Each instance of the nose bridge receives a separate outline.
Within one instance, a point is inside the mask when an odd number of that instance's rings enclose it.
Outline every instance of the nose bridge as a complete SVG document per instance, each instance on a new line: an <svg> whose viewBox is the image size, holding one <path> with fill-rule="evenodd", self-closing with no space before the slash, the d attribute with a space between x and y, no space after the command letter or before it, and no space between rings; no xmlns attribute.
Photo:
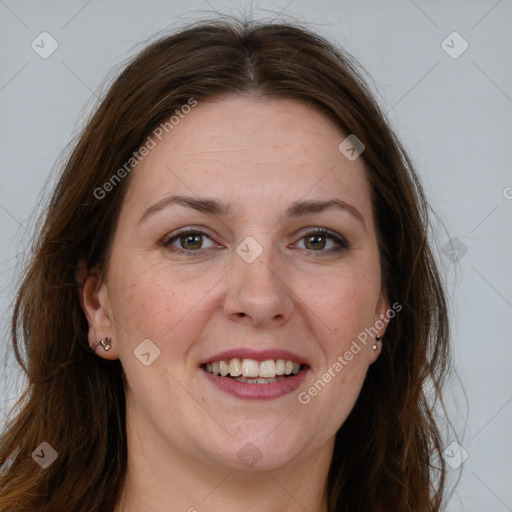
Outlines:
<svg viewBox="0 0 512 512"><path fill-rule="evenodd" d="M279 263L279 258L276 254L276 249L268 235L262 245L254 238L248 237L241 242L233 254L233 270L231 274L230 286L225 304L226 314L234 318L242 318L249 317L256 324L283 322L289 318L293 309L293 302L289 288L286 284L286 277L283 273L283 268Z"/></svg>

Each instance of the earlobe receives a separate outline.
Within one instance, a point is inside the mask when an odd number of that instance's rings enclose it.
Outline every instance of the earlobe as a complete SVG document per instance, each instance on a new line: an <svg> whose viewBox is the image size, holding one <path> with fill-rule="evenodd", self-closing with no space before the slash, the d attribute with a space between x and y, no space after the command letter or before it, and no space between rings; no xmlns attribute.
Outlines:
<svg viewBox="0 0 512 512"><path fill-rule="evenodd" d="M76 279L78 286L78 293L81 307L86 317L89 326L88 333L88 337L89 345L96 354L106 359L118 359L117 351L112 341L113 335L113 327L112 318L106 285L102 278L101 273L96 269L88 270L85 260L80 260L77 267L76 274ZM104 341L108 339L108 344Z"/></svg>

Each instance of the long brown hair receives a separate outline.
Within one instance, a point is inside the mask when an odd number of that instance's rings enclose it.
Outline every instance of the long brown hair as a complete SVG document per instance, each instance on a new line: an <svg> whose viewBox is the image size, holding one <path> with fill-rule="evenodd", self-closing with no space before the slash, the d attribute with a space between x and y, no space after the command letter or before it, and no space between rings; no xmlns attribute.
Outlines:
<svg viewBox="0 0 512 512"><path fill-rule="evenodd" d="M95 192L134 155L154 129L192 98L199 102L223 95L236 94L302 100L317 107L347 134L354 134L365 144L364 159L371 188L382 266L383 286L390 304L399 303L403 310L389 323L380 357L371 365L357 403L338 432L326 488L328 511L351 512L433 512L441 510L445 492L445 469L440 431L424 387L428 384L439 396L449 365L448 322L443 287L429 243L428 208L420 182L407 155L378 106L352 57L317 35L294 23L259 24L220 20L198 23L155 41L133 59L112 85L88 122L65 165L42 220L38 236L14 305L11 336L16 358L28 376L28 386L18 404L20 411L9 421L0 441L0 512L96 512L113 511L126 475L127 449L123 371L119 360L107 361L97 357L88 346L88 326L79 302L75 275L78 262L84 258L89 268L105 269L121 203L131 178L127 176L109 190L107 199ZM30 455L44 441L57 450L58 458L45 470L39 468Z"/></svg>

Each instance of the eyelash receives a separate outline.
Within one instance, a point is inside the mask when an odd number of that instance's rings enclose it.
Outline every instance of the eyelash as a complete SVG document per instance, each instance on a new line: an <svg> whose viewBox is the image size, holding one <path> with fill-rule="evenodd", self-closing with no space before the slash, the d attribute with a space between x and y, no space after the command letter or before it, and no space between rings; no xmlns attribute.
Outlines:
<svg viewBox="0 0 512 512"><path fill-rule="evenodd" d="M317 251L305 249L310 252L329 255L341 252L349 248L349 244L345 238L330 231L324 228L317 228L304 234L299 240L302 240L308 237L317 236L328 239L334 242L338 246L327 250L323 250ZM173 251L179 254L186 254L193 257L201 255L202 251L207 250L212 248L191 250L174 247L171 249L172 243L187 235L197 235L204 236L212 240L206 233L198 229L190 228L185 228L177 233L165 237L161 243L164 247Z"/></svg>

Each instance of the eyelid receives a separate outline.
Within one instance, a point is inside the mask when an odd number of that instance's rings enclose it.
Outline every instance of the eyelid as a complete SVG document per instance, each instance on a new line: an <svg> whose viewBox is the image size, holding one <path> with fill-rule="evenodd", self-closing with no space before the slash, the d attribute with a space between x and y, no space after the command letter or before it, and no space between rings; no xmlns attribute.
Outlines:
<svg viewBox="0 0 512 512"><path fill-rule="evenodd" d="M161 243L165 246L169 246L171 241L174 239L178 239L183 236L190 234L195 234L203 236L208 238L218 245L220 245L210 236L205 228L201 227L187 226L188 227L179 228L167 234L161 239ZM176 250L186 252L188 253L193 252L199 252L199 250L193 251L176 248Z"/></svg>
<svg viewBox="0 0 512 512"><path fill-rule="evenodd" d="M328 254L341 251L349 248L349 243L347 239L342 235L338 233L322 227L311 227L303 229L300 234L298 240L299 241L308 236L318 235L330 239L339 246L330 250L322 251L309 251L313 253L324 254Z"/></svg>

